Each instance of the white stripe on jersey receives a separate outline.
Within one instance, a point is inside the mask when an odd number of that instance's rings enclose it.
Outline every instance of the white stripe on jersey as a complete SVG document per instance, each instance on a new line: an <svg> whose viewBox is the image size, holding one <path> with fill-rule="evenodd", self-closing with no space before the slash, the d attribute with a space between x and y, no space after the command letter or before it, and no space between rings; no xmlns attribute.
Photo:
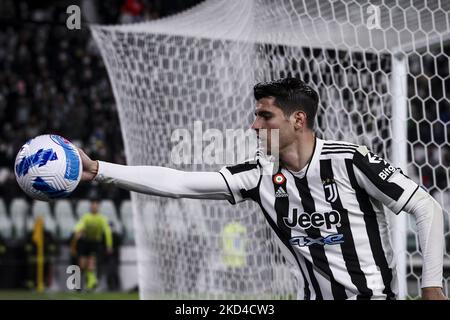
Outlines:
<svg viewBox="0 0 450 320"><path fill-rule="evenodd" d="M348 217L350 224L350 228L355 244L356 242L355 248L362 271L364 272L368 287L372 290L375 296L382 296L387 297L382 292L385 287L380 273L377 269L376 263L371 253L370 240L366 228L365 215L357 214L352 214L352 212L360 212L360 205L354 195L354 191L348 179L345 163L345 159L350 159L352 158L346 155L336 154L332 162L332 167L335 178L340 199L344 208L347 208L349 212ZM384 213L378 218L386 220ZM357 296L357 290L352 294ZM392 250L389 248L385 248L385 250Z"/></svg>
<svg viewBox="0 0 450 320"><path fill-rule="evenodd" d="M294 179L294 174L281 167L277 174L282 174L285 179L268 175L260 175L261 170L272 172L273 164L264 160L258 161L258 166L240 165L233 167L224 167L221 171L237 202L250 198L259 202L270 225L296 261L302 275L300 279L306 282L305 290L299 293L299 297L315 299L345 299L349 298L368 299L394 299L396 291L393 283L396 279L385 216L380 201L394 209L403 208L417 188L416 184L382 159L371 153L364 147L348 143L317 139L312 159L304 173L305 177L299 176Z"/></svg>
<svg viewBox="0 0 450 320"><path fill-rule="evenodd" d="M285 253L286 257L294 266L297 266L301 269L297 273L298 278L300 285L298 292L298 298L303 300L308 299L305 295L305 286L311 291L311 283L308 278L305 282L306 265L305 265L303 260L298 258L298 254L288 245L286 243L281 237L278 237L278 244L280 245L281 251ZM264 212L269 215L269 216L272 221L269 221L269 225L274 229L273 224L276 224L277 220L277 214L274 208L274 204L276 199L274 191L271 192L274 188L272 181L271 176L263 176L260 185L258 192L259 192L261 201L260 205Z"/></svg>
<svg viewBox="0 0 450 320"><path fill-rule="evenodd" d="M328 264L335 279L346 286L347 297L349 297L357 294L357 289L351 281L349 274L345 267L345 262L343 258L342 250L340 245L336 244L332 245L327 245L323 246L328 263ZM329 212L333 210L327 203L325 199L325 194L322 190L316 193L317 195L314 199L316 212ZM320 236L326 238L339 233L335 225L332 225L330 229L320 229ZM316 185L314 179L308 179L309 190L323 188L321 183ZM309 258L311 256L308 249Z"/></svg>
<svg viewBox="0 0 450 320"><path fill-rule="evenodd" d="M319 274L313 266L312 258L310 253L307 247L303 247L303 250L296 250L298 256L302 256L304 260L311 262L311 266L307 273L308 281L310 285L311 295L311 299L316 299L319 297L323 297L322 292L332 291L328 281L320 281L319 283L318 276ZM287 178L286 182L286 186L287 192L289 196L289 212L293 212L295 208L299 214L303 213L304 209L298 196L298 190L295 184L295 180ZM300 232L295 229L291 229L291 238L299 237L304 236L304 232ZM286 177L293 176L286 170L282 170L282 171ZM304 261L305 266L306 268L306 262ZM323 289L321 285L325 286ZM324 277L320 275L322 279ZM328 298L332 300L332 297ZM317 289L314 287L318 287Z"/></svg>

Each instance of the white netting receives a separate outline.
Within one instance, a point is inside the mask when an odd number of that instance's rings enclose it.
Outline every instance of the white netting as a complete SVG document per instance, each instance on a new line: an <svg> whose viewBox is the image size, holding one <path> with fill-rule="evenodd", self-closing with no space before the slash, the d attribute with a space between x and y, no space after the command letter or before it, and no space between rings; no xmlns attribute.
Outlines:
<svg viewBox="0 0 450 320"><path fill-rule="evenodd" d="M321 99L316 129L319 135L325 138L361 143L400 166L414 179L427 187L448 213L450 193L449 174L450 157L449 138L450 106L447 98L449 86L449 20L450 3L446 1L393 1L245 0L211 0L179 15L142 24L93 28L93 35L99 45L109 73L118 106L128 165L159 165L188 170L218 170L223 164L175 165L170 157L173 146L171 135L175 129L185 128L193 132L194 122L200 120L204 129L215 128L223 132L227 129L248 128L252 122L254 105L252 90L253 84L290 75L299 77L318 90ZM141 298L215 298L219 297L252 298L295 297L297 286L257 206L251 203L232 206L225 202L163 199L132 193L137 239ZM410 296L417 295L420 263L414 224L411 220L408 225L408 252L397 251L401 261L406 262L407 291ZM398 245L404 246L400 220ZM447 243L449 225L446 219Z"/></svg>

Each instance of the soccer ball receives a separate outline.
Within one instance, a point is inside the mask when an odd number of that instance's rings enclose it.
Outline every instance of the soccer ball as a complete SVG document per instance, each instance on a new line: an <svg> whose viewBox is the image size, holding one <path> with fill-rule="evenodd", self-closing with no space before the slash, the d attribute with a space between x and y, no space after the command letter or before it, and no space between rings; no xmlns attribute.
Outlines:
<svg viewBox="0 0 450 320"><path fill-rule="evenodd" d="M40 135L26 142L19 151L16 157L14 170L16 179L20 187L26 194L35 199L45 201L49 201L53 199L67 197L77 186L81 178L82 172L82 162L78 150L71 142L60 136L56 135Z"/></svg>

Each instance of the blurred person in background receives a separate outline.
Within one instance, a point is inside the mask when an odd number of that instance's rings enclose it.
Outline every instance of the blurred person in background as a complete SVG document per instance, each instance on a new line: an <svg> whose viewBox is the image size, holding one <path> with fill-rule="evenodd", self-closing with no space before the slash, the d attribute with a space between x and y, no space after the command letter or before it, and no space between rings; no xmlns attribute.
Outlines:
<svg viewBox="0 0 450 320"><path fill-rule="evenodd" d="M75 227L75 231L71 246L71 251L73 256L79 255L79 266L85 276L85 286L86 290L94 290L98 284L97 271L98 259L101 259L104 246L102 242L105 241L107 256L111 255L113 251L113 241L111 228L109 226L107 217L99 212L99 204L97 199L93 199L91 202L90 212L83 215Z"/></svg>

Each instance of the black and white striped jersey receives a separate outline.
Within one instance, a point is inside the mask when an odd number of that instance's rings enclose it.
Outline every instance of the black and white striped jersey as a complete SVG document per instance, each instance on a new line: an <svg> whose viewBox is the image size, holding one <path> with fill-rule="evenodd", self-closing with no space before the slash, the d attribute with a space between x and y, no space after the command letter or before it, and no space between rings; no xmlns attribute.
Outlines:
<svg viewBox="0 0 450 320"><path fill-rule="evenodd" d="M291 172L281 166L274 171L275 164L260 156L256 161L225 167L220 170L234 198L232 202L236 203L249 199L258 203L269 224L276 234L283 250L298 268L297 273L299 280L299 299L395 299L397 293L395 268L392 249L390 243L387 222L383 208L383 204L398 215L418 188L418 185L383 159L369 151L366 147L343 142L316 139L313 155L309 164L299 172Z"/></svg>

